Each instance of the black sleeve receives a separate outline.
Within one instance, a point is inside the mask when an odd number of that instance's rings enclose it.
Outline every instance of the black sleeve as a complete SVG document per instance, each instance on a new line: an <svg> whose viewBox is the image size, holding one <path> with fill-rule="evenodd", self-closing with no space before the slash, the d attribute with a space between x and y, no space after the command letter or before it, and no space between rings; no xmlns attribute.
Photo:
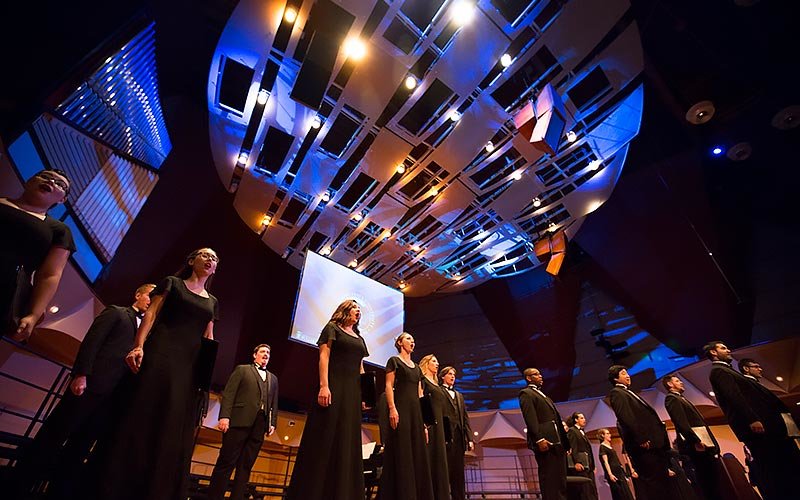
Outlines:
<svg viewBox="0 0 800 500"><path fill-rule="evenodd" d="M753 422L760 421L760 417L751 408L749 403L741 392L732 375L724 369L712 369L710 376L710 380L713 388L718 398L721 398L730 402L730 406L734 407L736 412L741 414L746 420L748 424L752 424Z"/></svg>
<svg viewBox="0 0 800 500"><path fill-rule="evenodd" d="M80 346L79 351L74 364L72 373L76 376L83 375L91 375L94 361L99 350L102 346L109 333L113 330L122 318L122 312L118 309L114 307L107 307L96 317L86 334Z"/></svg>
<svg viewBox="0 0 800 500"><path fill-rule="evenodd" d="M70 229L67 225L60 221L53 219L53 224L51 225L52 237L51 247L55 247L67 249L70 253L74 253L76 250L76 246Z"/></svg>
<svg viewBox="0 0 800 500"><path fill-rule="evenodd" d="M174 286L175 282L178 278L174 276L167 276L151 291L150 295L153 296L161 295L165 298L169 295L172 290Z"/></svg>
<svg viewBox="0 0 800 500"><path fill-rule="evenodd" d="M577 450L579 446L579 438L578 436L579 432L573 426L566 432L568 442L571 450Z"/></svg>
<svg viewBox="0 0 800 500"><path fill-rule="evenodd" d="M693 444L699 442L699 440L692 430L682 402L677 397L671 396L665 397L665 407L677 431L688 443Z"/></svg>
<svg viewBox="0 0 800 500"><path fill-rule="evenodd" d="M393 357L390 357L386 364L385 372L388 373L393 372L397 370L398 358L395 356L391 356Z"/></svg>
<svg viewBox="0 0 800 500"><path fill-rule="evenodd" d="M323 329L317 342L317 345L320 346L326 344L330 341L336 341L338 334L336 327L332 322L328 322Z"/></svg>
<svg viewBox="0 0 800 500"><path fill-rule="evenodd" d="M529 435L532 436L533 441L537 442L545 437L540 434L539 428L539 424L536 409L532 397L523 390L519 396L520 407Z"/></svg>
<svg viewBox="0 0 800 500"><path fill-rule="evenodd" d="M230 418L236 394L242 379L242 370L240 365L235 368L234 371L229 378L223 391L219 414L219 419L226 418Z"/></svg>
<svg viewBox="0 0 800 500"><path fill-rule="evenodd" d="M630 403L630 398L619 390L612 390L609 395L609 402L620 424L630 431L633 435L635 443L625 443L630 447L638 446L646 442L649 438L639 435L637 423L637 415L633 410Z"/></svg>

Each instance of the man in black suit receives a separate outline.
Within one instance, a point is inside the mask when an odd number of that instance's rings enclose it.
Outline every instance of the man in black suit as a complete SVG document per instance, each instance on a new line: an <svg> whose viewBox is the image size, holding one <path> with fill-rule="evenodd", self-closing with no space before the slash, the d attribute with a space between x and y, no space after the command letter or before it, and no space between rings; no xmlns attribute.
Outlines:
<svg viewBox="0 0 800 500"><path fill-rule="evenodd" d="M208 500L222 500L231 474L235 467L235 474L230 499L242 500L252 468L256 460L265 436L273 433L277 423L278 397L278 378L265 368L270 358L271 348L266 344L260 344L253 349L253 364L238 365L230 377L223 392L219 415L218 427L223 433L222 445L211 478L208 494Z"/></svg>
<svg viewBox="0 0 800 500"><path fill-rule="evenodd" d="M456 369L450 365L440 370L439 377L442 382L441 390L445 393L446 399L450 404L445 405L443 412L443 418L446 428L445 432L446 440L448 473L449 477L451 496L453 500L464 500L465 494L464 456L466 450L474 450L473 434L469 423L469 419L462 394L454 389L454 385L456 378Z"/></svg>
<svg viewBox="0 0 800 500"><path fill-rule="evenodd" d="M795 477L800 469L800 453L794 439L788 433L786 418L791 418L787 407L770 391L759 383L735 371L731 366L732 358L729 350L722 341L714 341L704 345L704 351L712 363L709 378L717 400L737 438L747 446L753 457L752 467L759 480L758 487L765 500L794 498L797 494Z"/></svg>
<svg viewBox="0 0 800 500"><path fill-rule="evenodd" d="M96 317L81 343L72 371L72 380L61 400L44 423L18 464L18 484L21 499L40 481L49 480L48 493L51 498L67 498L73 495L73 489L81 466L90 453L96 440L108 431L113 403L113 397L128 369L124 361L133 344L135 334L144 313L150 306L150 293L156 286L152 284L145 284L136 289L134 305L128 307L108 306Z"/></svg>
<svg viewBox="0 0 800 500"><path fill-rule="evenodd" d="M641 483L648 500L669 499L669 453L670 445L665 426L655 410L637 394L629 389L631 380L626 368L621 365L613 365L608 372L608 379L614 386L609 393L608 400L618 420L618 428L632 462L638 472Z"/></svg>
<svg viewBox="0 0 800 500"><path fill-rule="evenodd" d="M751 380L760 384L760 380L763 375L763 369L758 362L751 358L742 358L738 363L739 371L746 377Z"/></svg>
<svg viewBox="0 0 800 500"><path fill-rule="evenodd" d="M684 397L684 383L676 374L668 374L662 378L662 384L668 392L664 400L665 407L676 429L678 450L681 454L690 457L696 473L692 479L697 482L704 496L709 500L721 498L718 489L718 480L716 463L720 450L716 439L700 413L694 405ZM698 433L704 438L710 439L711 443L703 443Z"/></svg>
<svg viewBox="0 0 800 500"><path fill-rule="evenodd" d="M526 425L528 446L534 453L538 466L540 487L543 500L566 500L567 495L566 474L567 476L566 452L570 450L570 444L563 426L561 417L552 400L542 392L543 376L537 368L526 368L523 373L529 385L519 393L520 408Z"/></svg>
<svg viewBox="0 0 800 500"><path fill-rule="evenodd" d="M567 436L570 444L572 461L573 461L576 475L591 479L591 484L582 485L580 493L580 498L584 499L595 500L599 499L595 481L595 462L591 444L585 433L585 428L587 421L584 414L580 412L576 412L571 415L569 420L572 425L567 432Z"/></svg>

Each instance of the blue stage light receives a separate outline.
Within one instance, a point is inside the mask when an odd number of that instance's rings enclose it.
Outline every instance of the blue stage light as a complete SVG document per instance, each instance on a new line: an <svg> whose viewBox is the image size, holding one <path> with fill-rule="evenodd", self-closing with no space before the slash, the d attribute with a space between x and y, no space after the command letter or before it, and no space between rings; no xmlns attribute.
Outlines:
<svg viewBox="0 0 800 500"><path fill-rule="evenodd" d="M724 149L723 148L719 146L715 146L711 151L714 156L718 156L722 154L724 151Z"/></svg>

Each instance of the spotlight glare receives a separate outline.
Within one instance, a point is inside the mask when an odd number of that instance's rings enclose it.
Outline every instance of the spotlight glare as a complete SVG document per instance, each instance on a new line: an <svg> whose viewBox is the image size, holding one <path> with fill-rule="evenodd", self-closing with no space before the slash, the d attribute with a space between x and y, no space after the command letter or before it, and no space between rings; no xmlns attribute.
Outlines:
<svg viewBox="0 0 800 500"><path fill-rule="evenodd" d="M511 174L511 178L515 181L517 181L521 180L522 176L522 172L518 171L516 171Z"/></svg>
<svg viewBox="0 0 800 500"><path fill-rule="evenodd" d="M723 148L719 146L715 146L711 151L714 156L718 156L722 154L724 151L724 149Z"/></svg>
<svg viewBox="0 0 800 500"><path fill-rule="evenodd" d="M511 65L512 61L512 57L508 54L506 53L501 56L500 61L501 65L505 68Z"/></svg>
<svg viewBox="0 0 800 500"><path fill-rule="evenodd" d="M321 118L318 116L314 116L311 120L310 124L310 128L315 129L319 129L321 126Z"/></svg>
<svg viewBox="0 0 800 500"><path fill-rule="evenodd" d="M284 20L289 23L294 23L297 17L297 11L293 8L290 7L285 10L284 15Z"/></svg>
<svg viewBox="0 0 800 500"><path fill-rule="evenodd" d="M567 132L566 137L567 141L570 143L571 143L575 142L577 138L577 134L573 131L571 130Z"/></svg>
<svg viewBox="0 0 800 500"><path fill-rule="evenodd" d="M357 259L353 259L348 263L348 267L353 268L355 268L358 264L358 263Z"/></svg>
<svg viewBox="0 0 800 500"><path fill-rule="evenodd" d="M241 152L237 158L237 162L242 165L246 164L248 160L249 156L247 152Z"/></svg>
<svg viewBox="0 0 800 500"><path fill-rule="evenodd" d="M406 170L406 168L404 164L399 164L396 168L396 173L401 174L403 174Z"/></svg>
<svg viewBox="0 0 800 500"><path fill-rule="evenodd" d="M415 244L411 246L411 250L415 252L419 252L421 250L421 246L419 244Z"/></svg>
<svg viewBox="0 0 800 500"><path fill-rule="evenodd" d="M51 314L55 314L59 312L60 308L56 305L52 305L48 310Z"/></svg>
<svg viewBox="0 0 800 500"><path fill-rule="evenodd" d="M361 213L357 213L352 216L352 219L356 221L356 222L360 222L363 218L363 216Z"/></svg>
<svg viewBox="0 0 800 500"><path fill-rule="evenodd" d="M321 195L321 198L323 202L327 202L330 200L331 196L330 197L330 192L326 191Z"/></svg>
<svg viewBox="0 0 800 500"><path fill-rule="evenodd" d="M429 194L432 197L434 197L438 195L439 191L436 187L434 187L430 189Z"/></svg>
<svg viewBox="0 0 800 500"><path fill-rule="evenodd" d="M456 122L461 119L461 114L456 110L452 110L448 115L448 119L454 122Z"/></svg>
<svg viewBox="0 0 800 500"><path fill-rule="evenodd" d="M407 284L403 281L402 280L398 283L398 287L400 290L404 290L407 286Z"/></svg>
<svg viewBox="0 0 800 500"><path fill-rule="evenodd" d="M533 206L537 208L542 206L542 202L538 197L533 199Z"/></svg>
<svg viewBox="0 0 800 500"><path fill-rule="evenodd" d="M475 14L475 6L473 2L466 0L458 0L453 5L450 12L453 21L460 26L464 26L472 20Z"/></svg>
<svg viewBox="0 0 800 500"><path fill-rule="evenodd" d="M410 90L413 90L418 84L417 80L414 76L408 75L410 76L407 76L404 83L406 88Z"/></svg>
<svg viewBox="0 0 800 500"><path fill-rule="evenodd" d="M326 246L320 250L320 255L325 256L330 255L332 251L332 250L330 247Z"/></svg>
<svg viewBox="0 0 800 500"><path fill-rule="evenodd" d="M268 97L268 93L265 89L261 89L258 93L257 98L257 103L261 105L265 105L267 101Z"/></svg>
<svg viewBox="0 0 800 500"><path fill-rule="evenodd" d="M590 162L588 166L588 170L593 171L595 171L599 169L602 163L602 161L598 159L595 159Z"/></svg>
<svg viewBox="0 0 800 500"><path fill-rule="evenodd" d="M344 42L343 46L343 50L346 57L355 61L363 59L366 54L366 47L365 43L361 40L357 38L349 38Z"/></svg>
<svg viewBox="0 0 800 500"><path fill-rule="evenodd" d="M485 148L486 152L490 153L494 151L495 149L495 147L492 141L488 141L485 146Z"/></svg>
<svg viewBox="0 0 800 500"><path fill-rule="evenodd" d="M261 222L263 226L267 226L271 223L272 217L269 215L267 214L266 213L262 219L262 222Z"/></svg>

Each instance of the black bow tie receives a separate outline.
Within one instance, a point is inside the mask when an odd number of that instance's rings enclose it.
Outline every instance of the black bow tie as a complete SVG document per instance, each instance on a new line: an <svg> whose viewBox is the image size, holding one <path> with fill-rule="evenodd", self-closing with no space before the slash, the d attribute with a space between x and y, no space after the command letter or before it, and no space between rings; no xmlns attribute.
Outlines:
<svg viewBox="0 0 800 500"><path fill-rule="evenodd" d="M263 367L256 365L256 368L259 370L267 372L265 371L267 371L266 367Z"/></svg>
<svg viewBox="0 0 800 500"><path fill-rule="evenodd" d="M454 387L452 386L444 385L445 389L449 390L450 391L454 391Z"/></svg>
<svg viewBox="0 0 800 500"><path fill-rule="evenodd" d="M144 315L144 312L135 312L135 316L140 319L143 319Z"/></svg>

